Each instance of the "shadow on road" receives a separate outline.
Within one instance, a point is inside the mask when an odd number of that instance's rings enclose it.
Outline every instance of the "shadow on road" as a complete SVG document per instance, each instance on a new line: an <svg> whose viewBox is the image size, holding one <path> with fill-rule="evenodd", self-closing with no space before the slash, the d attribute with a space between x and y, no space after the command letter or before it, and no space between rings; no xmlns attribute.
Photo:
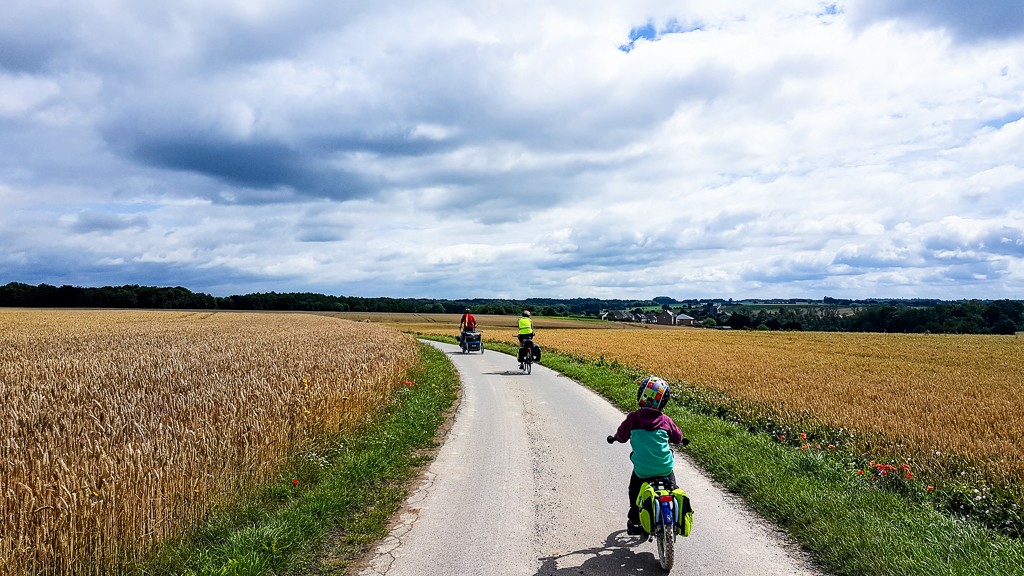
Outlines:
<svg viewBox="0 0 1024 576"><path fill-rule="evenodd" d="M526 373L516 369L512 370L508 370L497 372L488 372L484 374L491 375L516 376L529 376Z"/></svg>
<svg viewBox="0 0 1024 576"><path fill-rule="evenodd" d="M645 541L639 537L627 536L624 531L617 531L609 535L603 546L580 550L559 555L540 558L542 563L535 576L564 576L584 574L589 575L623 575L627 574L648 575L659 572L658 559L650 552L634 552L633 548ZM559 560L583 555L588 558L580 564L577 563L579 559L574 557L570 564L563 568L558 567Z"/></svg>

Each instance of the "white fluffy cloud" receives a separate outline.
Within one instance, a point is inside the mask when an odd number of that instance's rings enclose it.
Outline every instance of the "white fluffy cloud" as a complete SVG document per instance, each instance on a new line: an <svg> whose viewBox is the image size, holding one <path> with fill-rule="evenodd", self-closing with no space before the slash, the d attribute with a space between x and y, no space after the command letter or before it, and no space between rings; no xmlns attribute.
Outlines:
<svg viewBox="0 0 1024 576"><path fill-rule="evenodd" d="M508 3L197 2L145 6L117 0L61 3L15 1L0 28L0 170L0 282L181 285L219 295L269 290L380 296L463 297L803 296L984 298L1019 297L1024 287L1024 156L1024 32L1017 2L977 1L968 18L955 2L822 2L799 0L753 6L742 2Z"/></svg>

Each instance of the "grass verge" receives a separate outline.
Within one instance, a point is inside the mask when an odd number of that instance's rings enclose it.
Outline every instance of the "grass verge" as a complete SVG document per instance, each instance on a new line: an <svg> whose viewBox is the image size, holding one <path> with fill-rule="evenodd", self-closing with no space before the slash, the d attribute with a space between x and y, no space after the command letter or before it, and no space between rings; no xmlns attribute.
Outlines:
<svg viewBox="0 0 1024 576"><path fill-rule="evenodd" d="M394 402L353 435L324 438L317 447L295 457L280 474L276 482L259 490L245 501L215 513L192 534L159 550L154 561L137 572L154 575L200 575L249 576L272 574L342 574L377 541L387 535L389 518L398 510L408 494L407 484L432 457L436 434L453 405L459 391L459 377L445 355L429 345L421 344L421 363L410 371Z"/></svg>
<svg viewBox="0 0 1024 576"><path fill-rule="evenodd" d="M691 409L680 403L670 403L666 411L693 442L684 450L710 475L727 488L738 494L755 510L786 530L827 571L840 576L865 574L911 576L952 575L995 576L1024 574L1024 543L966 520L939 513L933 507L889 490L881 489L856 474L856 463L845 461L842 455L819 451L807 451L775 440L767 434L750 432L745 425ZM542 363L597 391L626 412L635 408L636 380L644 375L621 365L590 361L545 351ZM515 346L487 343L488 348L515 355ZM696 502L695 529L700 530L700 502Z"/></svg>

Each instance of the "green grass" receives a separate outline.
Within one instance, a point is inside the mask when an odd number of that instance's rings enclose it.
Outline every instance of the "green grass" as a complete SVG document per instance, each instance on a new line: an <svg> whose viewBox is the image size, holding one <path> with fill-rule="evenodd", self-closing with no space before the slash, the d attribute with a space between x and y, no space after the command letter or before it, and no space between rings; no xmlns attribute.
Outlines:
<svg viewBox="0 0 1024 576"><path fill-rule="evenodd" d="M856 467L837 454L814 450L806 451L774 440L767 434L751 433L746 426L671 403L666 410L692 441L685 450L712 477L738 495L761 514L783 528L829 572L839 575L1019 575L1024 574L1024 543L964 520L942 515L929 505L888 490L879 489L855 474ZM546 351L541 363L597 391L626 412L635 408L636 380L644 374L614 363L587 361ZM695 502L694 530L700 530L700 502ZM493 349L515 353L511 345L493 345Z"/></svg>
<svg viewBox="0 0 1024 576"><path fill-rule="evenodd" d="M214 514L192 534L159 550L154 561L137 572L155 575L259 575L288 573L345 574L351 563L387 534L389 518L398 510L408 494L407 484L430 458L429 449L435 446L435 436L457 396L459 385L458 375L444 354L421 343L421 362L405 377L416 385L402 387L392 408L380 412L356 434L322 439L315 448L295 457L274 482L242 502Z"/></svg>

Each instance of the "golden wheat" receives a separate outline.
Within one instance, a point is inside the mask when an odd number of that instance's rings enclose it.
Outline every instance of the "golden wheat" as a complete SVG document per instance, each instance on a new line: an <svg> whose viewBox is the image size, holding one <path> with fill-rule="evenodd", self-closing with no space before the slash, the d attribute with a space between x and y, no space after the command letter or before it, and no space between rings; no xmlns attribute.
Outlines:
<svg viewBox="0 0 1024 576"><path fill-rule="evenodd" d="M796 332L725 331L675 328L662 329L606 323L613 330L592 329L603 324L591 324L585 329L569 329L540 318L535 321L538 344L552 350L618 362L764 407L767 413L792 421L814 420L823 425L857 432L866 441L887 443L881 446L860 446L912 459L921 468L948 466L950 457L967 462L1001 485L1021 485L1024 476L1024 338L1003 336ZM489 339L514 344L514 331L506 316L493 320L483 316L479 323L494 328L484 335ZM398 329L428 333L455 334L444 322L418 322L406 324L382 318Z"/></svg>
<svg viewBox="0 0 1024 576"><path fill-rule="evenodd" d="M276 465L325 431L351 429L388 397L416 356L415 340L383 327L300 314L0 310L0 439L0 561L4 574L107 574L144 556L161 540L178 534L218 502L272 477Z"/></svg>
<svg viewBox="0 0 1024 576"><path fill-rule="evenodd" d="M921 465L937 464L944 454L959 455L1003 484L1024 481L1024 379L1024 339L992 336L734 332L699 330L665 331L603 331L553 330L541 333L538 327L538 341L560 351L611 360L759 404L785 419L797 419L808 415L824 425L894 439L893 451L900 446Z"/></svg>

